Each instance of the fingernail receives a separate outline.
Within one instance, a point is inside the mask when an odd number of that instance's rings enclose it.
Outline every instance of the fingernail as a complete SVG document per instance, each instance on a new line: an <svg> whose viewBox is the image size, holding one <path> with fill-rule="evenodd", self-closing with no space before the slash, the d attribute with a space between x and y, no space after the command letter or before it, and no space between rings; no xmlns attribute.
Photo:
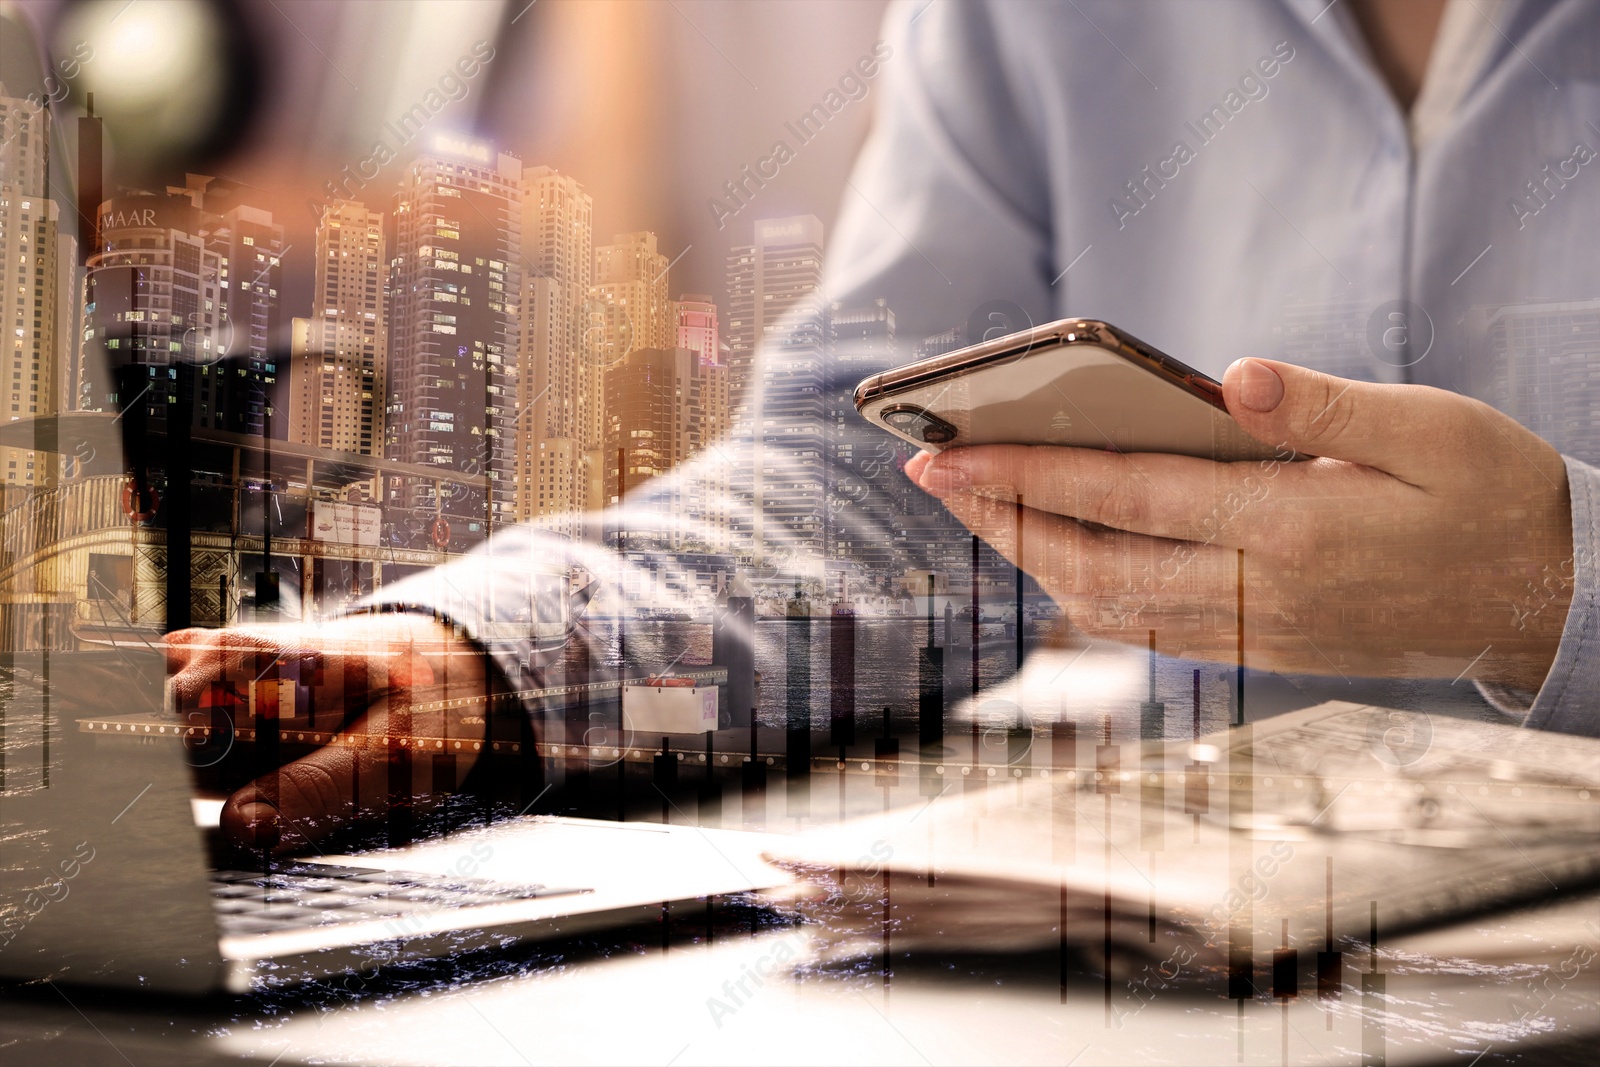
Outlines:
<svg viewBox="0 0 1600 1067"><path fill-rule="evenodd" d="M1284 395L1284 384L1279 375L1270 367L1263 363L1253 360L1244 360L1240 374L1239 397L1241 405L1255 412L1271 412L1280 404Z"/></svg>
<svg viewBox="0 0 1600 1067"><path fill-rule="evenodd" d="M241 813L244 828L255 847L269 849L277 846L281 839L281 818L279 813L272 805L262 802L254 802L243 805Z"/></svg>

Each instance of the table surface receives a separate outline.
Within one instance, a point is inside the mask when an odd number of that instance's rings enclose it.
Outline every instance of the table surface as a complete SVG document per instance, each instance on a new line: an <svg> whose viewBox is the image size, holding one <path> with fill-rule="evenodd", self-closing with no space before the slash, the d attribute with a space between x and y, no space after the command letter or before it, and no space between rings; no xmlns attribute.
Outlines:
<svg viewBox="0 0 1600 1067"><path fill-rule="evenodd" d="M746 1063L1195 1063L1362 1063L1364 1012L1354 997L1324 1008L1313 995L1284 1006L1252 1001L1242 1007L1214 995L1165 997L1144 1003L1117 989L1110 1013L1098 984L1074 983L1062 994L1052 965L896 964L894 972L791 973L774 963L802 947L792 930L684 943L522 957L501 973L458 978L446 973L353 997L334 986L297 998L250 998L206 1005L104 998L83 990L39 989L7 997L0 1037L6 1063L381 1063L385 1064ZM1537 975L1453 973L1405 967L1389 973L1381 1044L1388 1063L1592 1063L1597 1042L1595 974L1550 989L1538 1012L1523 1019L1511 1002ZM1593 898L1535 919L1526 928L1536 937L1597 914ZM747 978L743 998L729 984L761 971L772 972L758 984Z"/></svg>
<svg viewBox="0 0 1600 1067"><path fill-rule="evenodd" d="M1600 892L1383 944L1384 998L1364 1000L1352 965L1342 998L1321 1003L1312 989L1285 1003L1228 1001L1213 987L1141 997L1130 984L1077 975L1063 988L1059 958L914 960L902 957L832 968L790 966L806 950L805 932L734 908L709 917L699 904L677 907L665 924L427 964L362 981L344 979L253 997L184 1001L47 985L0 990L0 1060L8 1067L35 1064L355 1063L359 1064L728 1063L929 1063L1194 1064L1363 1063L1407 1063L1595 1063L1600 1041ZM759 796L731 784L702 812L693 767L686 767L674 798L639 796L628 817L786 834L887 807L925 803L926 778L909 769L890 776L860 765L812 774L802 790L775 774ZM1006 804L1016 788L1007 765L985 766L973 756L977 732L954 727L947 738L946 781L990 805ZM1038 751L1033 768L1041 773L1051 757ZM1581 968L1548 962L1582 958Z"/></svg>
<svg viewBox="0 0 1600 1067"><path fill-rule="evenodd" d="M1559 948L1591 945L1600 908L1600 892L1466 924L1466 928L1394 939L1384 945L1385 998L1363 999L1351 965L1343 997L1323 1004L1312 990L1286 1003L1228 1001L1212 988L1140 998L1132 984L1076 975L1063 990L1059 958L937 960L877 959L851 967L792 967L808 947L804 929L751 919L748 909L707 914L700 904L678 906L662 925L424 965L369 981L337 980L274 994L201 1002L149 999L52 986L6 991L0 1001L0 1044L6 1064L227 1062L399 1064L690 1063L1031 1063L1118 1064L1361 1063L1364 1046L1390 1063L1592 1063L1600 1040L1600 964L1591 952L1577 974L1526 959L1566 956ZM784 832L890 804L922 803L916 774L886 786L876 775L812 776L802 818L791 814L787 784L776 780L760 798L730 790L714 815L722 827ZM666 804L668 822L699 819L692 796ZM1002 781L984 789L988 804L1004 804L1015 786Z"/></svg>

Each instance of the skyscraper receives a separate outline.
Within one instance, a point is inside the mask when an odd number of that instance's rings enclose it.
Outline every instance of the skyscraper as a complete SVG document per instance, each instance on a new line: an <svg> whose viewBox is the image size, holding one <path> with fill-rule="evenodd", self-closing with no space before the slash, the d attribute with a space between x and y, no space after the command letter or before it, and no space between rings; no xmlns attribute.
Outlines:
<svg viewBox="0 0 1600 1067"><path fill-rule="evenodd" d="M598 460L600 399L603 387L599 363L582 358L589 292L593 275L592 200L576 180L543 166L524 171L521 180L522 237L525 264L518 359L521 398L516 421L515 472L516 484L515 515L521 521L532 521L553 532L573 539L580 535L576 515L591 505L587 495L589 458Z"/></svg>
<svg viewBox="0 0 1600 1067"><path fill-rule="evenodd" d="M642 483L668 471L701 450L705 428L703 387L705 379L699 353L685 347L636 348L606 369L606 504L615 503ZM675 481L672 485L674 496L659 509L659 522L647 528L633 521L625 532L629 549L649 545L675 549L682 547L689 510L688 488Z"/></svg>
<svg viewBox="0 0 1600 1067"><path fill-rule="evenodd" d="M60 333L58 300L75 302L75 291L58 292L62 279L58 205L47 198L50 119L48 110L24 99L9 96L0 86L0 229L0 310L6 330L0 353L0 420L13 421L50 414L54 409L59 348L70 340ZM47 484L59 469L59 459L46 453L20 448L0 448L0 466L6 488Z"/></svg>
<svg viewBox="0 0 1600 1067"><path fill-rule="evenodd" d="M722 360L718 309L710 296L698 294L682 294L675 303L677 332L676 345L696 351L703 364L720 364Z"/></svg>
<svg viewBox="0 0 1600 1067"><path fill-rule="evenodd" d="M955 327L944 332L926 337L916 344L913 351L913 359L919 360L957 350L967 344L964 327Z"/></svg>
<svg viewBox="0 0 1600 1067"><path fill-rule="evenodd" d="M675 311L668 296L667 257L657 251L656 235L650 232L617 234L612 244L596 247L592 295L598 300L605 328L600 362L609 365L619 360L632 348L664 348L676 345L678 329Z"/></svg>
<svg viewBox="0 0 1600 1067"><path fill-rule="evenodd" d="M77 172L76 228L80 268L86 266L88 257L99 250L98 225L99 207L103 199L104 170L103 155L103 122L94 113L94 95L91 91L86 97L86 114L77 119Z"/></svg>
<svg viewBox="0 0 1600 1067"><path fill-rule="evenodd" d="M852 385L870 375L888 369L898 361L894 312L881 297L869 305L851 308L834 305L829 314L829 343L834 385L827 393L828 445L830 457L828 560L858 564L881 579L894 570L895 546L883 538L882 531L893 528L891 498L886 490L898 459L895 439L866 423L854 408Z"/></svg>
<svg viewBox="0 0 1600 1067"><path fill-rule="evenodd" d="M587 411L601 414L599 444L589 446L587 472L591 479L610 470L616 461L609 445L612 398L605 393L611 370L635 349L670 349L677 340L676 311L668 296L668 259L658 252L655 234L648 232L617 234L610 245L596 246L594 274L587 307L581 358L602 371L597 378L598 392L592 394ZM606 485L598 486L600 502L609 501L614 495ZM591 481L587 496L591 507L595 506L595 487Z"/></svg>
<svg viewBox="0 0 1600 1067"><path fill-rule="evenodd" d="M1538 434L1560 445L1562 451L1590 463L1600 461L1600 417L1590 400L1600 379L1600 298L1578 301L1536 301L1473 310L1473 321L1482 321L1490 358L1482 362L1491 372L1478 394Z"/></svg>
<svg viewBox="0 0 1600 1067"><path fill-rule="evenodd" d="M70 411L74 405L75 372L81 361L83 330L85 273L77 239L57 229L57 275L54 297L56 305L56 330L55 353L49 373L52 378L48 398L40 401L41 413ZM41 385L46 378L41 367ZM80 466L68 470L82 470Z"/></svg>
<svg viewBox="0 0 1600 1067"><path fill-rule="evenodd" d="M730 369L727 365L721 339L718 309L709 296L684 293L677 302L678 347L696 351L701 378L701 429L699 450L718 447L691 488L693 496L685 504L690 515L698 520L705 535L707 549L719 553L729 552L731 515L728 495L733 474L728 455L716 444L729 433Z"/></svg>
<svg viewBox="0 0 1600 1067"><path fill-rule="evenodd" d="M712 443L726 435L729 429L729 369L724 359L720 337L718 308L707 295L685 294L674 304L677 314L677 346L696 352L704 383L702 443Z"/></svg>
<svg viewBox="0 0 1600 1067"><path fill-rule="evenodd" d="M1329 299L1323 288L1321 275L1311 272L1282 302L1277 323L1270 330L1278 346L1276 357L1326 373L1348 378L1370 380L1373 376L1373 353L1368 350L1366 335L1367 320L1372 310L1368 303L1352 299Z"/></svg>
<svg viewBox="0 0 1600 1067"><path fill-rule="evenodd" d="M385 284L388 269L382 215L355 201L335 201L329 205L317 224L315 281L311 318L306 320L303 350L297 343L291 377L288 437L292 441L367 455L382 454L383 417L387 387L387 310Z"/></svg>
<svg viewBox="0 0 1600 1067"><path fill-rule="evenodd" d="M251 189L231 180L189 174L183 187L167 187L168 196L188 198L195 210L208 248L217 254L228 376L231 380L225 384L203 374L197 379L197 390L202 401L210 388L214 402L217 389L234 394L232 404L213 404L210 426L248 435L283 437L283 413L274 409L279 354L284 339L280 336L279 295L284 233L268 211L249 204ZM180 309L175 305L174 314L197 321L205 316L204 308Z"/></svg>
<svg viewBox="0 0 1600 1067"><path fill-rule="evenodd" d="M549 277L531 275L524 280L521 307L521 338L518 358L521 401L516 415L513 475L515 482L515 516L518 521L534 521L546 529L573 539L578 535L573 514L583 503L577 480L582 452L574 435L577 403L574 387L579 368L564 341L568 310L564 305L565 286Z"/></svg>
<svg viewBox="0 0 1600 1067"><path fill-rule="evenodd" d="M151 430L164 433L177 381L172 365L183 362L196 364L193 427L260 435L266 427L267 390L274 384L277 367L266 345L276 286L254 281L256 274L235 269L232 276L252 284L251 291L232 287L226 248L253 249L254 234L225 231L223 219L194 206L188 197L135 193L105 201L99 216L100 249L90 257L85 320L85 354L80 364L79 407L93 410L124 411L137 403ZM279 258L275 240L263 248L264 257ZM229 298L239 300L237 315L229 316Z"/></svg>
<svg viewBox="0 0 1600 1067"><path fill-rule="evenodd" d="M439 501L431 484L407 482L397 505L430 510L439 505L468 521L469 533L484 534L488 523L514 517L510 472L519 334L518 304L522 281L520 161L486 143L441 133L404 172L391 219L389 274L389 397L385 418L386 453L390 459L442 467L482 478L478 486L448 501Z"/></svg>
<svg viewBox="0 0 1600 1067"><path fill-rule="evenodd" d="M759 575L781 582L794 579L788 562L777 564L789 574L767 574L777 560L822 559L825 548L825 455L827 432L827 306L822 293L823 227L817 218L808 215L755 221L753 244L734 248L728 261L730 405L735 434L748 435L753 450L749 467L735 472L735 488L753 504L734 527L740 550L749 552Z"/></svg>
<svg viewBox="0 0 1600 1067"><path fill-rule="evenodd" d="M864 377L890 368L899 361L894 312L883 298L878 298L870 304L848 308L834 303L829 310L829 339L833 369L840 385L852 385ZM853 400L846 389L835 390L841 404L835 406L836 413L842 405L854 412Z"/></svg>

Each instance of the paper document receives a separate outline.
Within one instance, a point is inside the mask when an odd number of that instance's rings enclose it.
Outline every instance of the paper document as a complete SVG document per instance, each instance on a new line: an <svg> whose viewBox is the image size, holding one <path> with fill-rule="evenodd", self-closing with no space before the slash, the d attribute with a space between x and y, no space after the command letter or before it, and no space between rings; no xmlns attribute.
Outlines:
<svg viewBox="0 0 1600 1067"><path fill-rule="evenodd" d="M1191 742L1121 742L1079 731L1072 744L1050 746L1060 765L1031 767L1032 778L969 789L957 784L932 801L789 840L772 858L804 876L791 905L815 920L834 955L877 954L886 946L958 952L1032 951L1067 945L1093 958L1168 959L1176 952L1202 967L1225 965L1230 951L1294 948L1329 951L1367 943L1375 915L1380 937L1452 921L1472 913L1578 888L1600 877L1600 741L1345 703L1329 703Z"/></svg>

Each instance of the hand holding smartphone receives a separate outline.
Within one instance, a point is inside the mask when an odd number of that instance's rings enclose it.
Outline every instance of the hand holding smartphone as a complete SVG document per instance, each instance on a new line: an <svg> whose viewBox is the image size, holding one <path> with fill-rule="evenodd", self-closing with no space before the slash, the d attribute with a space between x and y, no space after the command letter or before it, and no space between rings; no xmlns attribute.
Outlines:
<svg viewBox="0 0 1600 1067"><path fill-rule="evenodd" d="M868 421L929 452L982 444L1056 445L1117 451L1169 453L1222 461L1282 459L1281 453L1247 435L1226 411L1220 383L1106 323L1087 319L1065 319L883 372L861 381L855 392L855 406Z"/></svg>

